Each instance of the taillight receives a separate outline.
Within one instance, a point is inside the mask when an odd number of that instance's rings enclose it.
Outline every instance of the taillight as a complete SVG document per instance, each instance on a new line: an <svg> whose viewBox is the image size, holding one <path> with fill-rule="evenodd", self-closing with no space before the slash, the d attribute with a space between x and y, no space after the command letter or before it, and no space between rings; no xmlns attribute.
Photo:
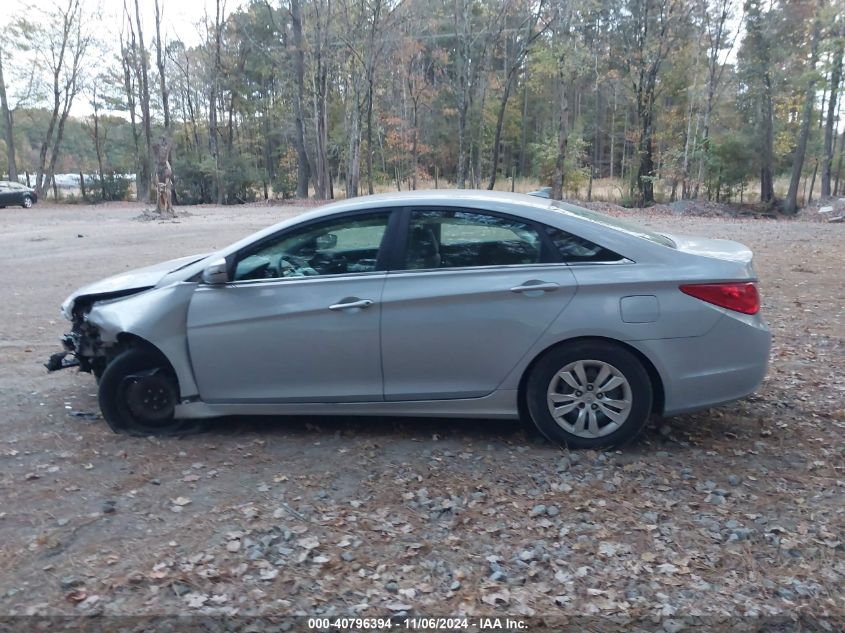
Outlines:
<svg viewBox="0 0 845 633"><path fill-rule="evenodd" d="M760 303L756 284L752 282L736 283L688 284L680 286L680 290L686 294L721 307L746 314L753 315L759 311Z"/></svg>

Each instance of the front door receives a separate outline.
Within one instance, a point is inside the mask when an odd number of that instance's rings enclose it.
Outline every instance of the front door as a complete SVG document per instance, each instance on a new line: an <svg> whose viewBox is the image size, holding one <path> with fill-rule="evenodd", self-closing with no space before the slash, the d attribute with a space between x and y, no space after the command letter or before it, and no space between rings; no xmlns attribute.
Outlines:
<svg viewBox="0 0 845 633"><path fill-rule="evenodd" d="M480 397L493 392L575 295L576 281L566 264L545 263L538 227L515 218L466 210L417 210L411 212L404 270L388 273L382 300L382 343L386 400L450 399Z"/></svg>
<svg viewBox="0 0 845 633"><path fill-rule="evenodd" d="M380 270L379 255L388 224L389 212L371 212L293 227L238 253L232 282L222 285L199 285L192 299L188 314L188 337L190 356L202 400L210 402L331 402L374 401L383 399L379 333L381 300L386 274Z"/></svg>

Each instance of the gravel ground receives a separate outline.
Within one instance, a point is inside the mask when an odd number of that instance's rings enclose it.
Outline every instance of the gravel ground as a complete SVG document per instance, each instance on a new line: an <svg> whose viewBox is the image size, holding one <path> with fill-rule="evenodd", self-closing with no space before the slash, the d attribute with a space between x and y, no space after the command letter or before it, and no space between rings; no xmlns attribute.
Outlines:
<svg viewBox="0 0 845 633"><path fill-rule="evenodd" d="M141 439L112 435L98 415L93 377L70 370L48 376L42 365L66 327L57 310L66 295L87 281L159 260L214 249L301 209L297 207L196 208L173 222L138 222L140 207L130 204L92 207L40 205L31 211L7 209L0 214L0 251L5 270L0 343L0 615L298 614L383 616L393 614L522 616L536 625L569 615L626 618L675 632L702 622L758 623L769 617L803 620L804 629L837 630L845 613L845 289L843 282L844 226L808 222L678 216L629 212L651 226L742 241L754 248L766 315L774 335L772 367L759 393L743 401L702 413L656 422L637 443L620 451L566 453L523 431L519 423L341 418L224 419L200 434L174 439Z"/></svg>

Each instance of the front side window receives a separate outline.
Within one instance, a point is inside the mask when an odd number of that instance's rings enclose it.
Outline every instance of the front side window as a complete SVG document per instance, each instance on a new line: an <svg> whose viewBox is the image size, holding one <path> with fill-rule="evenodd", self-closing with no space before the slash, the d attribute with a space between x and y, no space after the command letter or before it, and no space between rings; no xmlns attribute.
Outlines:
<svg viewBox="0 0 845 633"><path fill-rule="evenodd" d="M512 219L468 211L452 210L423 210L411 212L405 267L409 269L428 269L531 264L541 262L541 237L532 225Z"/></svg>
<svg viewBox="0 0 845 633"><path fill-rule="evenodd" d="M236 264L234 281L370 272L375 270L382 241L386 233L390 212L377 212L327 221L285 231L276 237L261 243L253 249L248 249L240 255Z"/></svg>

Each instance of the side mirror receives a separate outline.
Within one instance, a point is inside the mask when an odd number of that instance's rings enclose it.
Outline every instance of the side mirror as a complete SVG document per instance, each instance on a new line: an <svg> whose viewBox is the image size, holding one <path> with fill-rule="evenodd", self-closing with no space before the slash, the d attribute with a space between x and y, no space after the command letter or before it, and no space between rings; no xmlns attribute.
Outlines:
<svg viewBox="0 0 845 633"><path fill-rule="evenodd" d="M329 250L335 248L337 244L338 239L336 234L330 234L321 235L316 238L316 246L317 250Z"/></svg>
<svg viewBox="0 0 845 633"><path fill-rule="evenodd" d="M218 285L227 283L229 280L228 269L226 260L221 258L208 265L202 272L202 282L209 285Z"/></svg>

